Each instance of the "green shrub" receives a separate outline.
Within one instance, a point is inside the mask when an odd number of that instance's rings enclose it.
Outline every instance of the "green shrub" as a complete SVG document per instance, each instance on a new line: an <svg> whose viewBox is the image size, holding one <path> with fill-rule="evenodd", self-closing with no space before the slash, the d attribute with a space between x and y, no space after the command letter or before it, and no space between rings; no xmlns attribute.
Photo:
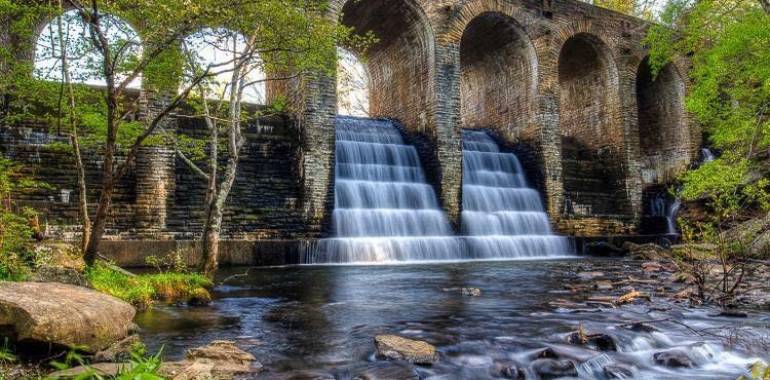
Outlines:
<svg viewBox="0 0 770 380"><path fill-rule="evenodd" d="M32 209L26 208L17 211L12 207L11 196L14 192L32 188L39 184L30 180L21 173L21 168L18 164L0 157L0 280L20 281L26 278L33 264L33 223L36 219L36 214Z"/></svg>
<svg viewBox="0 0 770 380"><path fill-rule="evenodd" d="M131 348L130 361L120 366L117 372L114 376L105 376L101 375L87 363L84 357L76 350L69 351L63 361L53 361L50 363L52 367L58 370L66 370L74 367L81 366L85 367L84 371L77 375L74 379L81 380L163 380L164 378L159 375L162 364L162 348L156 355L147 355L144 345L138 344ZM59 378L51 375L48 379L54 380Z"/></svg>
<svg viewBox="0 0 770 380"><path fill-rule="evenodd" d="M145 308L151 306L153 302L158 301L172 303L199 300L207 301L210 297L207 289L213 285L209 279L199 274L193 273L179 273L171 272L155 274L144 274L132 276L122 272L106 263L99 262L87 270L87 277L95 289L126 301L140 308Z"/></svg>

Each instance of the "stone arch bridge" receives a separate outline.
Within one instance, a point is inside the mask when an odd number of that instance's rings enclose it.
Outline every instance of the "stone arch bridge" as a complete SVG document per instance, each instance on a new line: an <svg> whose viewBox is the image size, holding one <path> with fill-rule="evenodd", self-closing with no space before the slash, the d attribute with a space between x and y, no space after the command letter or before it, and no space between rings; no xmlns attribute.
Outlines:
<svg viewBox="0 0 770 380"><path fill-rule="evenodd" d="M698 158L700 134L683 110L687 65L684 60L669 64L656 78L652 76L642 44L648 22L574 0L506 0L433 1L423 0L335 0L332 7L341 22L362 33L372 30L380 40L366 52L370 83L370 114L398 119L419 147L424 164L449 216L456 219L460 211L462 167L460 130L464 128L487 128L524 158L529 177L538 184L547 203L549 214L563 232L577 234L634 233L644 212L644 190L658 189ZM327 211L333 138L331 117L335 114L335 83L319 80L302 117L306 140L314 142L305 159L311 161L306 176L308 206L320 212Z"/></svg>
<svg viewBox="0 0 770 380"><path fill-rule="evenodd" d="M653 79L642 43L648 22L573 0L331 0L331 17L361 33L372 31L379 39L367 52L371 115L399 120L410 141L417 146L424 166L450 219L457 221L461 210L462 129L485 128L521 157L529 177L543 193L551 219L562 233L589 236L638 233L648 197L697 160L702 135L683 109L687 60L674 61ZM326 234L332 206L334 174L334 120L337 104L336 80L330 77L308 79L302 86L268 85L268 99L284 94L295 103L297 112L288 119L269 120L251 129L242 171L244 183L236 186L230 214L232 238L270 243L314 239ZM148 148L139 158L116 201L113 235L117 239L156 237L160 240L179 240L199 234L200 224L194 222L194 194L201 193L168 150ZM39 165L58 160L33 140L56 139L41 126L31 125L22 133L5 128L0 136L0 152ZM62 195L67 188L76 189L71 180L55 177L69 166L46 174L60 191L21 199L46 210L57 220L72 220L74 205ZM197 128L180 119L178 128Z"/></svg>

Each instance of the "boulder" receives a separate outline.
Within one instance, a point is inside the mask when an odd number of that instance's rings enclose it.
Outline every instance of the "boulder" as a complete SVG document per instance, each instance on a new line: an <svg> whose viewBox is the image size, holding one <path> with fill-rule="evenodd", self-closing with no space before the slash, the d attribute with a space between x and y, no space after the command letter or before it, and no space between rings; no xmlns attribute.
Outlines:
<svg viewBox="0 0 770 380"><path fill-rule="evenodd" d="M237 348L233 342L227 341L213 341L209 345L189 350L186 359L181 361L162 363L159 373L162 377L171 380L221 380L232 379L239 375L258 373L262 369L262 365L250 354ZM121 369L132 364L126 363L97 363L87 367L83 366L53 373L51 378L76 378L84 373L92 371L101 376L108 377L114 377Z"/></svg>
<svg viewBox="0 0 770 380"><path fill-rule="evenodd" d="M515 363L496 363L496 369L500 376L504 378L509 379L520 380L525 378L525 373L521 370L518 367Z"/></svg>
<svg viewBox="0 0 770 380"><path fill-rule="evenodd" d="M568 343L578 345L586 346L592 349L600 351L617 351L617 345L614 338L606 334L586 334L581 331L577 331L568 335L566 339Z"/></svg>
<svg viewBox="0 0 770 380"><path fill-rule="evenodd" d="M82 287L57 283L17 282L0 282L0 326L9 326L12 332L12 338L20 342L40 342L70 347L77 347L85 352L93 353L106 348L128 336L133 327L132 321L136 311L130 304L108 295Z"/></svg>
<svg viewBox="0 0 770 380"><path fill-rule="evenodd" d="M259 371L262 367L260 363L256 362L256 358L251 354L240 349L232 341L214 340L209 345L202 347L194 348L187 351L186 360L190 362L211 364L212 367L210 372L215 375L220 374L254 373Z"/></svg>
<svg viewBox="0 0 770 380"><path fill-rule="evenodd" d="M141 344L141 342L138 335L131 335L126 338L116 343L104 350L102 350L96 353L93 358L94 362L121 362L130 360L132 350L137 346Z"/></svg>
<svg viewBox="0 0 770 380"><path fill-rule="evenodd" d="M630 379L634 377L634 372L631 367L621 364L610 364L603 368L604 375L609 379Z"/></svg>
<svg viewBox="0 0 770 380"><path fill-rule="evenodd" d="M691 368L695 366L695 365L691 358L684 351L680 350L671 350L656 353L653 355L653 359L656 364L671 368Z"/></svg>
<svg viewBox="0 0 770 380"><path fill-rule="evenodd" d="M533 361L530 365L532 371L538 374L543 379L552 379L564 377L577 377L578 375L575 364L570 360L544 359L540 359Z"/></svg>
<svg viewBox="0 0 770 380"><path fill-rule="evenodd" d="M426 342L422 341L413 340L393 335L379 335L375 337L375 344L378 356L390 359L399 360L403 360L417 364L433 364L438 358L436 348L432 345Z"/></svg>
<svg viewBox="0 0 770 380"><path fill-rule="evenodd" d="M71 268L45 265L42 265L35 269L31 276L30 280L37 282L52 282L73 285L83 287L90 287L90 284L83 273L75 269Z"/></svg>

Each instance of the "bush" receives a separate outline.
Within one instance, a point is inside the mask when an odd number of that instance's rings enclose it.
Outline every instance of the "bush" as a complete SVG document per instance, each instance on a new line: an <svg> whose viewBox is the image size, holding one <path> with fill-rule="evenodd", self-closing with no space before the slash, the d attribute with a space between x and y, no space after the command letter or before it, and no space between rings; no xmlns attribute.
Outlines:
<svg viewBox="0 0 770 380"><path fill-rule="evenodd" d="M7 159L0 158L0 280L20 281L26 278L33 264L33 242L32 238L35 231L32 227L37 217L33 209L25 208L15 211L11 202L11 193L18 191L22 191L36 186L37 184L22 175L20 166Z"/></svg>
<svg viewBox="0 0 770 380"><path fill-rule="evenodd" d="M213 284L209 279L202 275L194 273L178 273L172 272L153 274L129 275L104 262L98 262L87 270L87 277L94 289L121 299L132 304L141 309L149 307L156 301L171 303L199 301L208 301L210 296L206 288L210 288Z"/></svg>

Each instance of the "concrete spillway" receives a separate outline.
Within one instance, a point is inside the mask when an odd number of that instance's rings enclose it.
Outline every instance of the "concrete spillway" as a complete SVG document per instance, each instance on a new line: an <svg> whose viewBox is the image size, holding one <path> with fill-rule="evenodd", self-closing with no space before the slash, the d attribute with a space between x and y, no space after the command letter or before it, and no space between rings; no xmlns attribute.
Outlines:
<svg viewBox="0 0 770 380"><path fill-rule="evenodd" d="M536 191L527 187L520 166L512 154L501 153L491 141L484 140L475 132L467 132L464 155L464 195L463 230L468 236L457 237L439 203L433 187L427 183L416 149L405 143L399 130L392 121L347 117L338 117L336 123L335 206L332 217L334 237L322 240L307 253L303 261L309 264L332 263L387 263L483 259L510 259L565 255L569 250L567 240L550 234L550 227Z"/></svg>

